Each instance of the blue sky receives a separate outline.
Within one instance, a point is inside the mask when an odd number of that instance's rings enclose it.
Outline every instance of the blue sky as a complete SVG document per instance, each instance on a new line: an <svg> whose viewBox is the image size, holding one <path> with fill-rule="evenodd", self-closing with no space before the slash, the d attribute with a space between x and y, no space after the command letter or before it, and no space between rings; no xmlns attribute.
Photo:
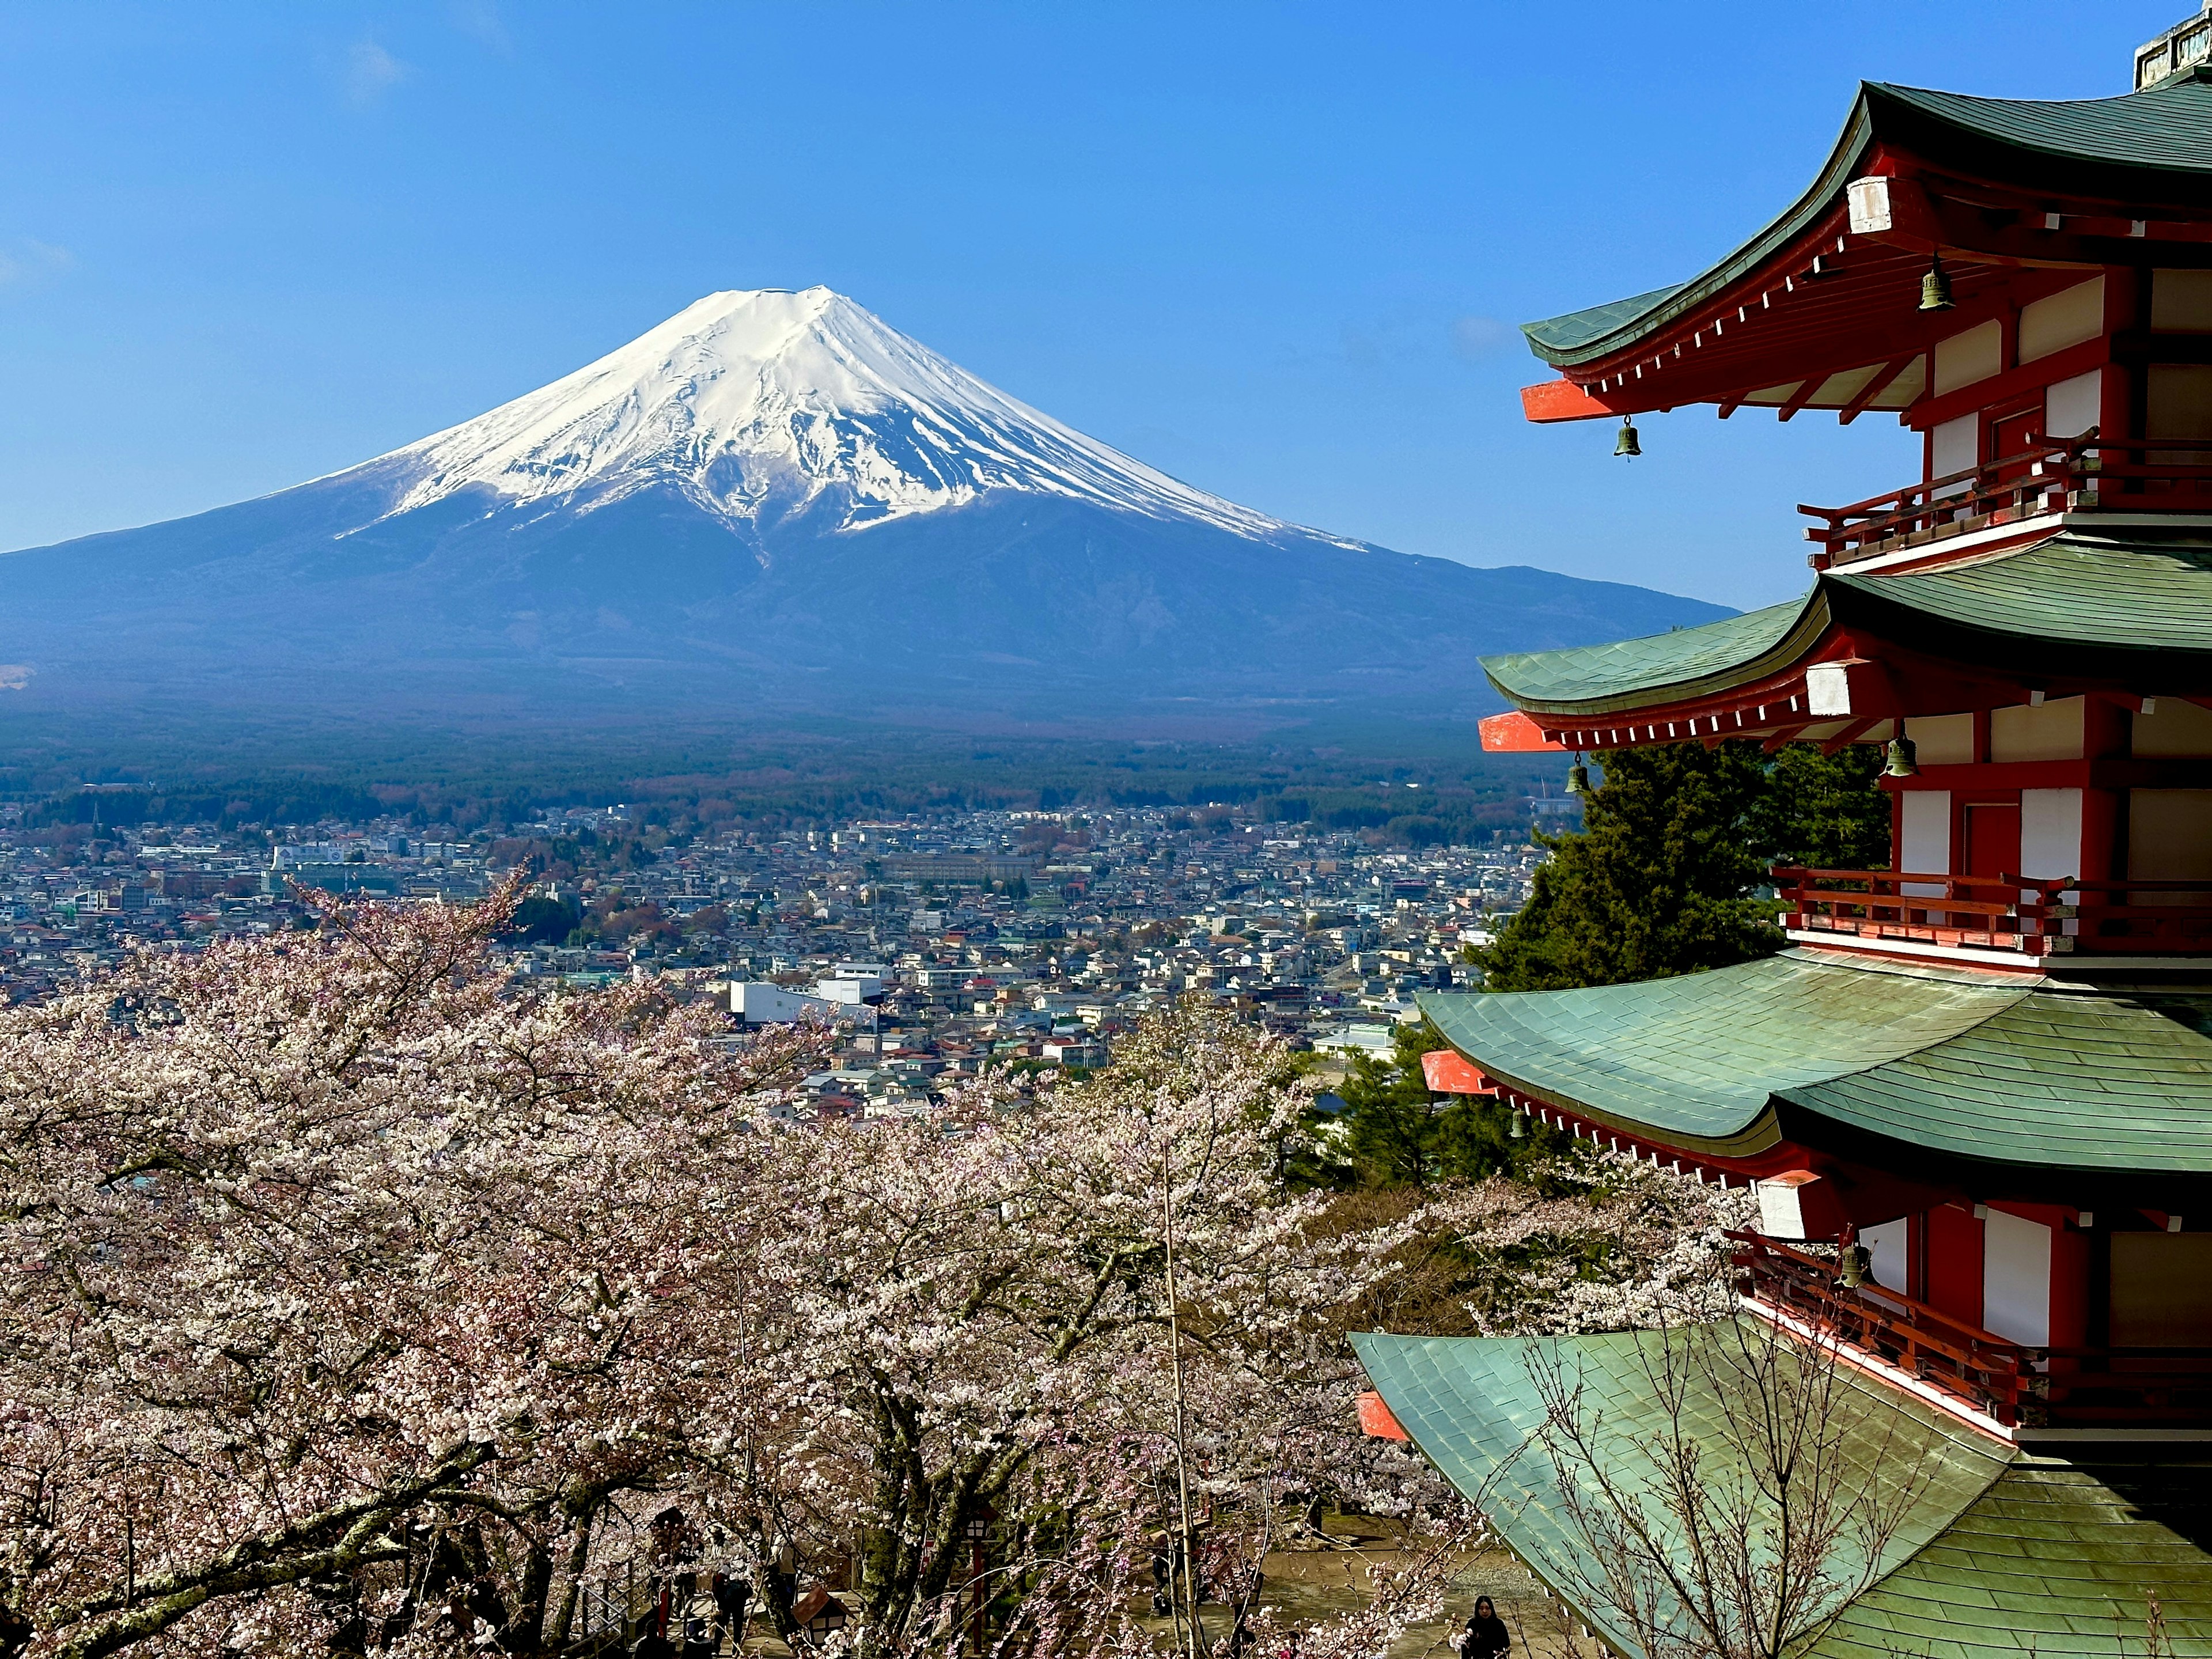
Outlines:
<svg viewBox="0 0 2212 1659"><path fill-rule="evenodd" d="M1177 475L1266 512L1407 550L1634 581L1747 607L1790 596L1806 577L1795 502L1850 500L1905 482L1917 448L1892 422L1680 413L1643 422L1646 458L1619 463L1601 426L1525 427L1515 388L1544 376L1513 325L1686 276L1777 211L1824 158L1860 76L2017 97L2103 96L2124 90L2130 47L2183 15L2191 0L1886 0L1886 3L1241 3L576 4L56 5L3 0L0 36L0 549L185 514L328 472L463 419L579 366L714 289L828 283L1014 395Z"/></svg>

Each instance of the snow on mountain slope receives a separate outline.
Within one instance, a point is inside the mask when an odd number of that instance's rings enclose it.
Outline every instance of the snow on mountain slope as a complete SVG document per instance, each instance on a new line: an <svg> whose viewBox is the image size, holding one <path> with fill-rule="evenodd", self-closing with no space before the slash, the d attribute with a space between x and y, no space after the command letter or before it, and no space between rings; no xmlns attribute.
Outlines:
<svg viewBox="0 0 2212 1659"><path fill-rule="evenodd" d="M0 663L28 666L9 706L368 711L592 709L644 722L702 708L881 716L902 708L947 710L961 721L1180 719L1191 710L1407 709L1484 714L1498 705L1477 661L1483 652L1593 643L1714 619L1718 608L1642 589L1410 556L1299 528L1181 483L999 392L824 288L715 294L597 362L487 414L342 472L188 518L0 556Z"/></svg>
<svg viewBox="0 0 2212 1659"><path fill-rule="evenodd" d="M503 507L543 502L584 514L650 489L671 489L724 520L757 521L830 500L838 529L854 529L967 504L1002 490L1065 496L1158 519L1198 521L1260 541L1309 532L1178 482L1008 396L890 327L851 300L819 286L802 290L739 290L712 294L599 361L482 416L352 470L394 470L404 484L392 514L410 513L475 485L497 491Z"/></svg>

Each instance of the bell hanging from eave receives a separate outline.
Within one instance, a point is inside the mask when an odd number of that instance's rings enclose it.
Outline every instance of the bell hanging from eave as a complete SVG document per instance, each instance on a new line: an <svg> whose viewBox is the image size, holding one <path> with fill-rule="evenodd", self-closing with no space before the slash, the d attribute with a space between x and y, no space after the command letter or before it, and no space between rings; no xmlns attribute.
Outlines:
<svg viewBox="0 0 2212 1659"><path fill-rule="evenodd" d="M1581 753L1577 752L1569 771L1565 791L1570 796L1586 796L1591 793L1588 767L1583 762Z"/></svg>
<svg viewBox="0 0 2212 1659"><path fill-rule="evenodd" d="M1617 436L1614 456L1634 458L1641 455L1638 434L1629 416L1624 415L1622 426Z"/></svg>
<svg viewBox="0 0 2212 1659"><path fill-rule="evenodd" d="M1932 256L1930 267L1923 278L1918 310L1923 313L1942 312L1954 308L1954 301L1948 279L1941 264L1940 256Z"/></svg>
<svg viewBox="0 0 2212 1659"><path fill-rule="evenodd" d="M1900 778L1916 776L1918 773L1916 746L1909 738L1901 734L1890 740L1887 752L1886 775Z"/></svg>
<svg viewBox="0 0 2212 1659"><path fill-rule="evenodd" d="M1838 1251L1838 1281L1847 1287L1857 1288L1866 1284L1871 1275L1871 1255L1864 1245L1854 1242L1844 1245Z"/></svg>
<svg viewBox="0 0 2212 1659"><path fill-rule="evenodd" d="M1522 1114L1515 1109L1510 1115L1507 1138L1513 1140L1521 1140L1527 1138Z"/></svg>

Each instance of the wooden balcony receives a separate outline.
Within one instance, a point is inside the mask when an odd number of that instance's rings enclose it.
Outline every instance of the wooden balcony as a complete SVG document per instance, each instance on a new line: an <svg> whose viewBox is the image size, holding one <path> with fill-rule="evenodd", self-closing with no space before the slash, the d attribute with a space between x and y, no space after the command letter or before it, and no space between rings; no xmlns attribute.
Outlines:
<svg viewBox="0 0 2212 1659"><path fill-rule="evenodd" d="M1771 870L1785 929L1835 935L1837 944L1896 942L2041 956L2071 951L2077 943L2075 883L2030 882L2014 877L1984 878L1945 874L1817 869L1778 865Z"/></svg>
<svg viewBox="0 0 2212 1659"><path fill-rule="evenodd" d="M1878 948L1889 942L2024 955L2212 955L2212 892L2199 880L2030 879L2010 874L1990 878L1777 866L1771 870L1784 928L1831 937L1837 945Z"/></svg>
<svg viewBox="0 0 2212 1659"><path fill-rule="evenodd" d="M2212 1348L2106 1348L2034 1346L2013 1342L1946 1315L1929 1305L1869 1282L1853 1287L1840 1281L1836 1261L1749 1231L1730 1231L1740 1293L1915 1379L1965 1407L2009 1428L2212 1428Z"/></svg>
<svg viewBox="0 0 2212 1659"><path fill-rule="evenodd" d="M2053 514L2107 512L2187 514L2212 516L2212 442L2175 440L2101 440L2093 431L2077 439L2039 439L2021 453L1839 508L1799 505L1800 513L1826 521L1805 533L1820 548L1810 561L1816 568L1933 543L1985 528Z"/></svg>

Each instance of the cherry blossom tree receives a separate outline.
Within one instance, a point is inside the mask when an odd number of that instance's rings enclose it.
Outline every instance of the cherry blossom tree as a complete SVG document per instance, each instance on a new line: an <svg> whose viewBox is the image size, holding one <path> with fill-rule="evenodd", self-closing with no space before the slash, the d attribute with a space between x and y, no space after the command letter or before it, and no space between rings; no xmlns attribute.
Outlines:
<svg viewBox="0 0 2212 1659"><path fill-rule="evenodd" d="M830 1126L774 1138L759 1179L783 1199L791 1222L748 1265L753 1364L795 1439L742 1449L750 1485L738 1510L762 1528L801 1527L818 1539L860 1538L859 1650L912 1652L941 1638L975 1595L973 1535L993 1534L997 1584L1027 1579L1026 1640L1044 1640L1044 1583L1065 1581L1073 1557L1094 1585L1127 1579L1133 1553L1168 1550L1188 1590L1200 1518L1254 1480L1306 1480L1330 1455L1366 1455L1349 1423L1353 1370L1337 1338L1342 1316L1389 1272L1405 1226L1349 1234L1326 1223L1331 1194L1295 1192L1284 1178L1308 1097L1282 1051L1220 1014L1188 1009L1147 1025L1099 1078L1025 1097L971 1090L933 1120Z"/></svg>
<svg viewBox="0 0 2212 1659"><path fill-rule="evenodd" d="M985 1079L921 1120L815 1121L771 1110L830 1034L738 1036L715 1009L672 1006L647 984L550 995L508 983L489 948L515 908L514 886L473 910L330 903L317 931L143 957L48 1005L0 1012L0 1656L154 1651L559 1654L596 1620L647 1612L629 1589L743 1578L780 1632L805 1645L793 1603L807 1582L845 1575L854 1623L836 1642L866 1656L940 1654L984 1631L1009 1656L1134 1651L1158 1565L1190 1650L1200 1598L1254 1600L1266 1557L1320 1492L1395 1512L1450 1511L1449 1490L1404 1449L1358 1437L1346 1329L1375 1320L1425 1250L1453 1253L1456 1320L1564 1329L1626 1315L1679 1278L1660 1243L1703 1226L1615 1170L1545 1193L1499 1183L1376 1209L1300 1185L1310 1087L1279 1045L1195 1006L1150 1021L1097 1077L1054 1087ZM1317 1655L1412 1617L1434 1587L1415 1573Z"/></svg>
<svg viewBox="0 0 2212 1659"><path fill-rule="evenodd" d="M475 911L333 907L319 933L219 943L198 957L151 956L51 1005L0 1014L0 1231L7 1254L0 1407L10 1427L0 1492L0 1651L96 1656L135 1646L359 1650L418 1631L526 1652L560 1644L576 1565L614 1493L662 1484L699 1438L722 1436L733 1407L720 1376L696 1370L687 1329L700 1206L656 1204L659 1176L716 1138L796 1056L786 1039L727 1060L705 1042L709 1023L636 987L580 997L508 996L485 952L515 902L513 888Z"/></svg>

